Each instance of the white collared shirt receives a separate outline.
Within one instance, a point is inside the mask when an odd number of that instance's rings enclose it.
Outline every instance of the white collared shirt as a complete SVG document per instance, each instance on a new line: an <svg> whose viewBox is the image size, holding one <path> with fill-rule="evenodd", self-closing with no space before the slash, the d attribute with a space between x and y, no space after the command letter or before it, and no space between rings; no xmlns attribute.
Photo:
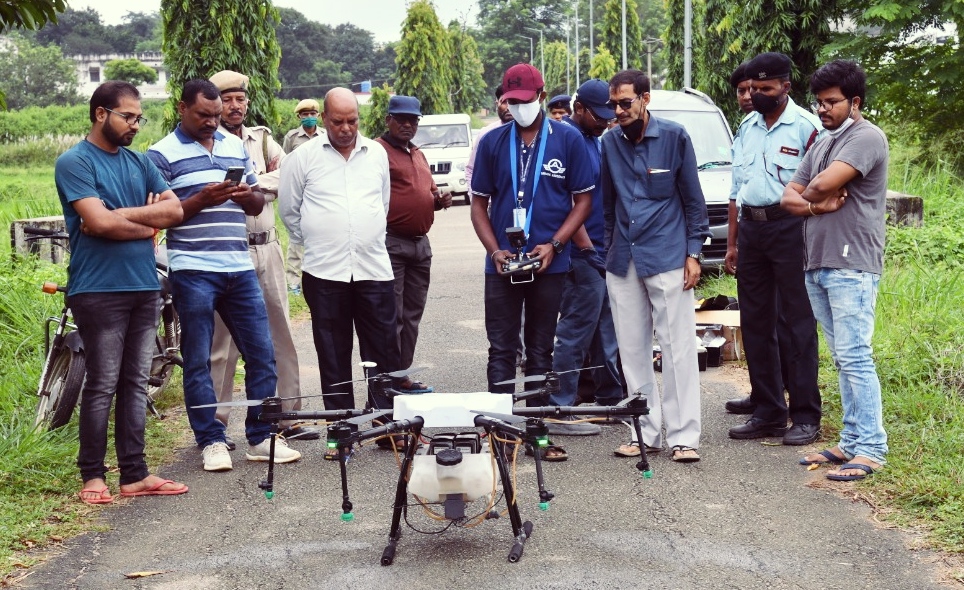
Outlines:
<svg viewBox="0 0 964 590"><path fill-rule="evenodd" d="M390 197L390 177L387 153L381 145L358 134L354 149L347 160L330 142L326 133L292 152L282 162L278 194L279 213L289 233L290 243L304 245L303 271L321 279L342 282L369 280L390 281L394 277L386 246L386 228Z"/></svg>

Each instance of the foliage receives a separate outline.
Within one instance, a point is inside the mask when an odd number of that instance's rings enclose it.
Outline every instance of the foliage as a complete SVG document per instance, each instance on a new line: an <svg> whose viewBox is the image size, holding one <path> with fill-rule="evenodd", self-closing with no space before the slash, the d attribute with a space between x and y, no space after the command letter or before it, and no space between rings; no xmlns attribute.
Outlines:
<svg viewBox="0 0 964 590"><path fill-rule="evenodd" d="M118 25L109 26L102 23L100 14L95 9L76 10L69 7L56 23L51 23L36 33L36 40L45 45L55 45L61 47L65 55L126 54L149 51L160 51L162 32L160 15L156 13L129 12L122 17L124 22Z"/></svg>
<svg viewBox="0 0 964 590"><path fill-rule="evenodd" d="M67 105L75 103L80 99L77 93L77 82L72 61L64 57L59 48L39 46L19 34L9 36L13 44L0 50L0 92L6 96L6 103L9 108L16 109L28 106Z"/></svg>
<svg viewBox="0 0 964 590"><path fill-rule="evenodd" d="M528 60L530 46L527 37L532 37L537 44L539 33L528 29L543 30L543 39L547 46L552 41L565 40L568 18L571 14L572 2L568 0L478 0L479 13L477 19L481 32L476 35L485 69L484 78L488 86L493 89L500 84L504 73L511 66Z"/></svg>
<svg viewBox="0 0 964 590"><path fill-rule="evenodd" d="M388 84L386 84L381 87L372 88L371 98L369 104L369 108L362 118L362 131L365 136L371 138L379 137L387 131L386 119L390 97Z"/></svg>
<svg viewBox="0 0 964 590"><path fill-rule="evenodd" d="M605 46L600 45L597 50L593 58L591 67L588 74L592 78L597 78L608 81L618 70L616 60L614 56L609 51Z"/></svg>
<svg viewBox="0 0 964 590"><path fill-rule="evenodd" d="M549 96L575 92L567 75L574 75L574 58L569 52L564 42L554 41L546 44L545 55L546 71L542 72L545 82L545 90Z"/></svg>
<svg viewBox="0 0 964 590"><path fill-rule="evenodd" d="M398 45L396 62L398 67L397 77L395 83L395 92L402 95L415 96L420 100L423 114L452 113L452 105L449 92L454 75L451 68L452 52L449 36L439 21L432 3L428 0L416 0L409 7L402 29L402 39Z"/></svg>
<svg viewBox="0 0 964 590"><path fill-rule="evenodd" d="M240 72L250 77L248 121L273 127L280 121L274 103L274 94L279 88L277 73L280 60L280 50L274 33L280 16L269 0L253 0L243 3L227 0L212 0L203 4L189 0L163 0L161 5L164 30L163 50L169 74L168 89L171 95L164 127L173 128L176 117L176 107L183 84L192 79L207 78L219 71L226 69Z"/></svg>
<svg viewBox="0 0 964 590"><path fill-rule="evenodd" d="M625 1L626 11L626 24L627 68L634 69L642 69L641 57L646 53L635 0L608 0L603 9L602 28L600 38L600 45L606 47L622 69L622 3Z"/></svg>
<svg viewBox="0 0 964 590"><path fill-rule="evenodd" d="M64 12L67 7L66 0L33 0L29 2L14 0L0 0L0 32L4 32L8 29L39 29L49 22L57 22L58 14Z"/></svg>
<svg viewBox="0 0 964 590"><path fill-rule="evenodd" d="M959 90L960 72L964 70L964 49L959 40L964 27L964 4L956 0L935 0L907 3L884 0L861 2L854 0L842 0L856 25L853 31L841 34L826 50L828 56L855 59L866 69L868 76L868 107L880 113L884 120L893 123L913 123L917 128L915 134L930 140L948 130L964 128L964 98ZM956 36L948 30L948 23L956 26Z"/></svg>
<svg viewBox="0 0 964 590"><path fill-rule="evenodd" d="M136 86L147 83L155 83L158 78L157 71L134 58L122 59L108 61L104 67L104 73L105 79L112 80L121 80L126 81Z"/></svg>
<svg viewBox="0 0 964 590"><path fill-rule="evenodd" d="M484 68L478 54L478 46L473 36L469 34L464 25L454 21L449 24L448 30L452 51L452 64L453 82L451 86L451 95L453 112L470 113L488 104L485 83L482 77Z"/></svg>

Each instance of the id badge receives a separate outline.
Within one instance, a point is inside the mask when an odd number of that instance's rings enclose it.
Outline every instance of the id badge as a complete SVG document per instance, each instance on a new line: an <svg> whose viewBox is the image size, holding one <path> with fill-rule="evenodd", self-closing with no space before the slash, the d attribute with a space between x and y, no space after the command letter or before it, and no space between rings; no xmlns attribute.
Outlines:
<svg viewBox="0 0 964 590"><path fill-rule="evenodd" d="M513 209L513 217L514 227L525 228L527 212L525 208L518 207Z"/></svg>

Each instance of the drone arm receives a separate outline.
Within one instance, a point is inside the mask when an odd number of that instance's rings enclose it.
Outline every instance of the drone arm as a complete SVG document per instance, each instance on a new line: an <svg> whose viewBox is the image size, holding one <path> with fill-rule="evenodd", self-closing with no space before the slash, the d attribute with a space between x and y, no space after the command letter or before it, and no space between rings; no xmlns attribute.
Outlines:
<svg viewBox="0 0 964 590"><path fill-rule="evenodd" d="M424 424L424 419L420 416L405 420L392 421L377 427L355 433L352 438L354 442L360 442L374 438L391 434L410 431L416 429L420 430Z"/></svg>
<svg viewBox="0 0 964 590"><path fill-rule="evenodd" d="M476 415L474 418L475 425L489 429L495 430L516 436L524 439L526 436L526 430L509 424L504 421L484 415Z"/></svg>

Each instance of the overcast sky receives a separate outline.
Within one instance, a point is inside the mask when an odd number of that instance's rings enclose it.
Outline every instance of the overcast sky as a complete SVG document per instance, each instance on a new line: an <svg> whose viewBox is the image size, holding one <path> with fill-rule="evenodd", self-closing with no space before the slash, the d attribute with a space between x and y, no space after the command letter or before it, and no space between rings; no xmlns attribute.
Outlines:
<svg viewBox="0 0 964 590"><path fill-rule="evenodd" d="M408 0L311 0L274 0L274 6L296 9L311 20L336 26L343 23L349 23L372 32L376 42L397 41L400 37L400 30L406 14ZM82 10L89 7L99 12L103 23L109 25L121 24L123 16L129 12L154 12L160 9L161 0L135 0L131 3L117 0L68 0L68 6L76 10ZM474 26L478 10L476 0L435 0L436 12L444 27L453 19L462 21L467 17L469 26Z"/></svg>

